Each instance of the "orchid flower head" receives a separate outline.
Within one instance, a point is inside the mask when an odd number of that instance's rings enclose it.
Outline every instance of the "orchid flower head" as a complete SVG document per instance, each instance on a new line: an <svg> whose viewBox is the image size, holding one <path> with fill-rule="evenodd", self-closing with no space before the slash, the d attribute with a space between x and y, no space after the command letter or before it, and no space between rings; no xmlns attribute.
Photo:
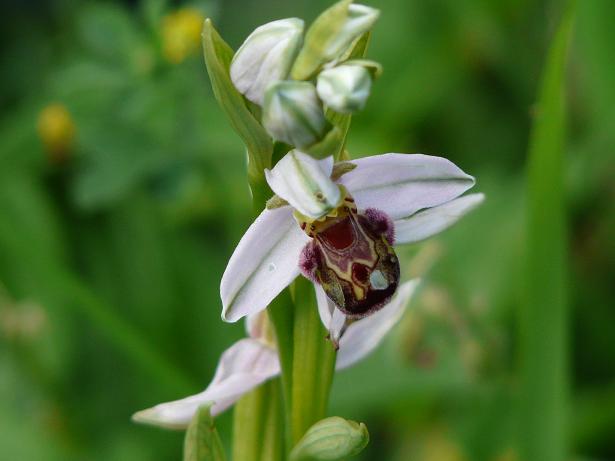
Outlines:
<svg viewBox="0 0 615 461"><path fill-rule="evenodd" d="M321 287L327 296L346 317L357 319L373 313L388 303L399 284L399 266L394 246L424 240L449 227L484 200L483 193L460 196L474 185L475 180L445 158L419 154L384 154L345 162L344 175L336 174L332 157L317 160L298 150L292 150L265 174L269 185L282 200L282 206L264 210L247 230L230 259L221 281L222 320L233 322L245 316L262 310L301 273Z"/></svg>

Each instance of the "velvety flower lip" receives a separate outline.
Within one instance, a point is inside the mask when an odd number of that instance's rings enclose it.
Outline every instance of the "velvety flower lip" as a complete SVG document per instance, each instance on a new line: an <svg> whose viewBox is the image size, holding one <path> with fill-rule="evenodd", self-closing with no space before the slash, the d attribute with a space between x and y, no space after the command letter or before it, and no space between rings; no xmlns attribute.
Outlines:
<svg viewBox="0 0 615 461"><path fill-rule="evenodd" d="M350 161L356 167L345 173L336 181L331 180L332 159L316 160L295 149L287 154L266 176L273 191L290 204L276 209L265 209L245 233L230 259L221 281L222 319L232 323L247 315L264 309L299 273L298 265L300 252L310 240L299 227L292 214L296 210L313 219L326 215L339 197L339 188L331 186L336 184L345 187L354 199L359 211L371 208L383 211L394 221L396 245L416 242L430 237L452 225L484 199L484 194L471 194L464 197L459 197L475 184L475 179L445 158L420 154L406 154L392 153L363 158Z"/></svg>
<svg viewBox="0 0 615 461"><path fill-rule="evenodd" d="M211 411L214 416L226 410L242 396L264 382L280 374L280 367L277 351L267 332L267 321L265 310L246 317L246 329L249 337L239 340L221 355L214 378L204 391L195 395L178 400L160 404L133 414L133 421L170 428L181 429L186 428L197 409L204 404L213 403ZM389 304L372 316L359 320L348 325L340 341L336 364L337 370L349 367L367 356L377 347L388 332L398 323L418 285L418 280L412 280L401 285ZM332 319L339 318L334 305L325 297L318 295L319 287L315 287L319 302L319 311L323 322L328 329L335 328Z"/></svg>

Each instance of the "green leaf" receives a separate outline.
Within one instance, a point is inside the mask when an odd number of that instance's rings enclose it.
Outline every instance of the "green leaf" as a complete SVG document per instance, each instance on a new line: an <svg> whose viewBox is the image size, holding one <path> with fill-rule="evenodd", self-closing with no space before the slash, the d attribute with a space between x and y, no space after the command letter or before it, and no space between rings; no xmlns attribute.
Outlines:
<svg viewBox="0 0 615 461"><path fill-rule="evenodd" d="M222 461L226 460L223 447L211 416L209 406L203 406L198 409L187 430L184 442L184 461Z"/></svg>
<svg viewBox="0 0 615 461"><path fill-rule="evenodd" d="M215 98L225 112L235 130L242 139L248 151L250 174L255 176L262 175L262 171L270 166L273 149L273 144L271 139L264 129L249 110L242 95L235 88L230 78L229 69L233 55L233 51L220 36L215 29L210 19L206 19L203 28L203 48L205 61Z"/></svg>
<svg viewBox="0 0 615 461"><path fill-rule="evenodd" d="M338 417L329 417L318 422L309 428L302 438L293 449L290 456L291 461L312 460L341 460L359 453L366 447L369 441L369 434L366 425Z"/></svg>
<svg viewBox="0 0 615 461"><path fill-rule="evenodd" d="M568 334L567 284L567 246L564 180L565 110L564 99L566 58L571 35L575 2L571 2L566 10L547 57L529 149L527 195L528 204L527 217L526 291L520 317L521 372L520 433L521 459L528 461L560 461L568 458L567 435L568 374L567 368Z"/></svg>

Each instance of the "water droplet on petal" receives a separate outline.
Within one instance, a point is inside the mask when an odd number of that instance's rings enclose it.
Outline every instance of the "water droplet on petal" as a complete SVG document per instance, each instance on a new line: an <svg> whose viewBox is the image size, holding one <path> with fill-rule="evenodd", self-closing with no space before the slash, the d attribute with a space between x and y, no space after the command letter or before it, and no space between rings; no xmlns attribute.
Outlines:
<svg viewBox="0 0 615 461"><path fill-rule="evenodd" d="M275 271L277 268L275 264L273 263L269 263L268 267L268 271L271 272Z"/></svg>

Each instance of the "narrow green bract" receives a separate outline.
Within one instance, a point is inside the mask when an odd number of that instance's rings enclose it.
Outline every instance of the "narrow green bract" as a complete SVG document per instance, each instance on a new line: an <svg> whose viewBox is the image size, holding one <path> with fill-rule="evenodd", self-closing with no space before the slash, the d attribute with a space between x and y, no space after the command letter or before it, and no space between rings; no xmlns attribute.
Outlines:
<svg viewBox="0 0 615 461"><path fill-rule="evenodd" d="M214 94L218 102L225 112L235 130L244 142L248 151L250 175L262 175L263 169L269 167L273 150L272 140L264 129L248 108L243 97L234 86L230 78L229 71L231 61L233 57L233 51L220 36L215 29L210 19L207 19L204 24L202 36L204 57Z"/></svg>
<svg viewBox="0 0 615 461"><path fill-rule="evenodd" d="M214 425L213 419L210 414L210 409L207 405L199 408L192 420L186 433L184 444L184 452L183 461L225 461L226 457L219 437Z"/></svg>

